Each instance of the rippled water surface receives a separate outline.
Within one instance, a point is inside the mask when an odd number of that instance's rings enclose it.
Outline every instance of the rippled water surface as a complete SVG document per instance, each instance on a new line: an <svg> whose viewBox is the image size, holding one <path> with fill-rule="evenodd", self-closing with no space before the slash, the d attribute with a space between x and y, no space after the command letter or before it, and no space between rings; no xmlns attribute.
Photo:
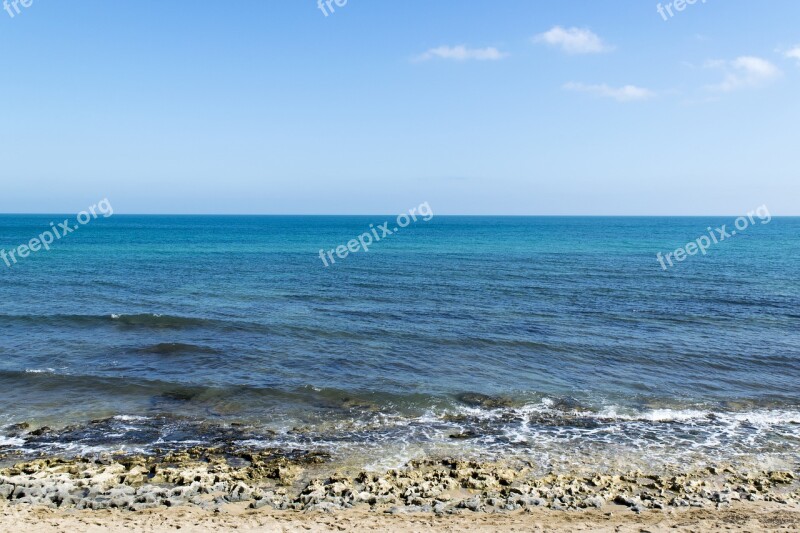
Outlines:
<svg viewBox="0 0 800 533"><path fill-rule="evenodd" d="M317 254L353 239L389 217L115 217L95 221L13 267L0 266L0 449L79 451L226 442L361 451L382 465L417 454L458 449L480 454L516 454L543 465L563 460L563 454L659 451L659 457L760 455L797 459L800 434L800 218L778 218L759 223L664 272L655 258L707 233L706 228L734 223L732 218L546 218L439 217L412 225L372 247L326 268ZM8 250L32 239L64 216L0 216L0 247Z"/></svg>

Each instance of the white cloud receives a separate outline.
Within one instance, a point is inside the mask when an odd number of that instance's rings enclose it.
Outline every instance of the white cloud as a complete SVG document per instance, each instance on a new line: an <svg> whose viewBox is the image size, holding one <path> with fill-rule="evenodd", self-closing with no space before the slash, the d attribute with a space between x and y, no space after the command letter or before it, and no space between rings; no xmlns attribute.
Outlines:
<svg viewBox="0 0 800 533"><path fill-rule="evenodd" d="M495 47L479 48L469 48L463 45L456 46L442 46L430 49L424 53L415 58L416 61L425 61L433 59L443 59L459 61L474 60L488 60L492 61L502 59L508 55L500 51Z"/></svg>
<svg viewBox="0 0 800 533"><path fill-rule="evenodd" d="M607 44L597 35L588 29L583 29L575 27L567 28L566 29L560 26L556 26L551 29L534 37L533 41L538 43L542 42L550 46L560 47L565 52L569 54L586 54L607 52L614 48Z"/></svg>
<svg viewBox="0 0 800 533"><path fill-rule="evenodd" d="M800 61L800 45L798 45L785 52L785 57L792 59L796 59L796 60Z"/></svg>
<svg viewBox="0 0 800 533"><path fill-rule="evenodd" d="M724 69L726 73L724 80L720 83L706 87L715 91L728 92L739 89L764 86L782 75L781 71L774 65L765 59L752 56L741 56L732 61L711 61L706 63L707 68Z"/></svg>
<svg viewBox="0 0 800 533"><path fill-rule="evenodd" d="M603 97L615 99L620 102L625 102L646 100L655 96L655 92L650 90L632 85L627 85L617 88L602 84L589 85L581 83L571 82L564 85L563 88L567 90L588 93Z"/></svg>

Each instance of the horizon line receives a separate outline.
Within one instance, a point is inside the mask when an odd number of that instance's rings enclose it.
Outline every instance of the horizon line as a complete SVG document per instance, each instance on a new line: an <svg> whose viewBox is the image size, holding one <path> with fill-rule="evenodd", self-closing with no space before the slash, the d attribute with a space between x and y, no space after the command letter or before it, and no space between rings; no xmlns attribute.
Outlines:
<svg viewBox="0 0 800 533"><path fill-rule="evenodd" d="M501 218L528 218L532 217L545 218L681 218L709 217L730 217L745 216L740 214L689 214L680 215L668 214L664 215L626 214L481 214L452 214L434 214L433 218L440 217L468 217ZM114 213L108 217L101 216L97 218L110 218L117 216L163 217L167 216L174 217L388 217L397 216L397 214L324 214L314 213L310 214L304 213L208 213ZM11 213L0 212L0 216L75 216L75 213L63 212L47 212ZM800 214L795 215L770 215L774 218L798 218Z"/></svg>

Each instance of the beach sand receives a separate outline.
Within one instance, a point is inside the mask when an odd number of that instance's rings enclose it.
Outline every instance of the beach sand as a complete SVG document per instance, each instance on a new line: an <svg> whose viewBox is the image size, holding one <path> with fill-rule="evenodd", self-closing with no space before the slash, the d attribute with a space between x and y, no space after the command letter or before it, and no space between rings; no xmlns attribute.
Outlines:
<svg viewBox="0 0 800 533"><path fill-rule="evenodd" d="M101 511L48 509L0 504L0 531L56 532L195 531L367 532L384 531L406 533L440 531L444 532L483 531L511 532L536 531L656 532L661 531L795 531L800 529L800 507L761 503L741 503L731 509L687 509L663 511L647 511L637 515L622 507L597 510L561 511L541 509L503 514L471 513L441 516L417 513L396 515L358 510L339 511L334 513L249 510L245 504L231 505L220 513L196 508L162 508L137 512L114 510Z"/></svg>

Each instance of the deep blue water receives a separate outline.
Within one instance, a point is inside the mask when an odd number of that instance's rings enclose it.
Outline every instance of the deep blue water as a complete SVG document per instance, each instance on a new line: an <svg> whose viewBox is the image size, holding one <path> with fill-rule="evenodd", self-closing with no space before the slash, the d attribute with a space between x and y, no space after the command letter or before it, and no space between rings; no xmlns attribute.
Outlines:
<svg viewBox="0 0 800 533"><path fill-rule="evenodd" d="M440 217L416 223L326 268L317 253L338 246L392 217L194 217L117 215L97 220L10 268L0 261L0 420L9 447L68 446L70 439L86 445L145 446L151 442L203 440L193 429L197 423L242 423L252 430L245 441L324 446L372 441L448 446L452 432L475 430L476 438L458 439L459 445L534 454L550 442L613 442L632 447L685 445L797 455L800 437L800 218L777 218L751 227L664 272L656 259L723 224L732 229L734 218ZM0 216L0 249L13 250L67 216ZM22 422L55 428L76 424L83 429L40 438L13 433L10 425ZM80 426L91 420L117 416L92 430ZM494 396L496 403L483 403L466 392Z"/></svg>

